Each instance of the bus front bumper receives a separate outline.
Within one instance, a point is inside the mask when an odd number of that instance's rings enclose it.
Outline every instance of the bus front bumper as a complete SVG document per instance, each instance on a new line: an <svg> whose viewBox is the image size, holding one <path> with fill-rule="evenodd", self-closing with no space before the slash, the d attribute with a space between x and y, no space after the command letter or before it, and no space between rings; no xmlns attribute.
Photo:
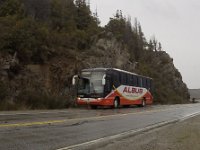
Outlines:
<svg viewBox="0 0 200 150"><path fill-rule="evenodd" d="M102 98L77 98L77 104L80 105L92 105L103 106L107 106L112 105L110 101L110 100Z"/></svg>

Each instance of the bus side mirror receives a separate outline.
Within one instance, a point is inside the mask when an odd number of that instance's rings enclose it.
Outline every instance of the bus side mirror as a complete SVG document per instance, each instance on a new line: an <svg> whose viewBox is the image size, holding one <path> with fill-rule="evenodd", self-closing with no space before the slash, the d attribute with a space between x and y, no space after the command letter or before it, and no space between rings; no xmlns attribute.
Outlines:
<svg viewBox="0 0 200 150"><path fill-rule="evenodd" d="M106 84L106 80L104 79L102 79L102 85L105 85Z"/></svg>
<svg viewBox="0 0 200 150"><path fill-rule="evenodd" d="M78 75L74 75L72 79L72 85L75 85L76 83L76 81L78 77Z"/></svg>
<svg viewBox="0 0 200 150"><path fill-rule="evenodd" d="M104 75L102 79L102 85L105 85L106 84L106 80L105 79L106 75Z"/></svg>

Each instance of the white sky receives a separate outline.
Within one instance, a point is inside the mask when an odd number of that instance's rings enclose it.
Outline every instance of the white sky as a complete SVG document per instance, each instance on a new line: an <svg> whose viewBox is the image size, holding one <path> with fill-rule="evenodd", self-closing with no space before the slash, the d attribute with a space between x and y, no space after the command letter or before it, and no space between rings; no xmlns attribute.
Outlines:
<svg viewBox="0 0 200 150"><path fill-rule="evenodd" d="M102 26L108 23L110 17L113 17L117 9L122 11L124 16L131 16L132 20L136 17L141 24L144 33L148 40L151 36L155 36L157 40L161 42L164 50L173 58L175 66L181 73L183 78L183 81L187 84L188 88L200 88L200 50L199 46L200 42L200 1L198 0L90 0L90 5L93 12L97 9L98 15L100 19Z"/></svg>

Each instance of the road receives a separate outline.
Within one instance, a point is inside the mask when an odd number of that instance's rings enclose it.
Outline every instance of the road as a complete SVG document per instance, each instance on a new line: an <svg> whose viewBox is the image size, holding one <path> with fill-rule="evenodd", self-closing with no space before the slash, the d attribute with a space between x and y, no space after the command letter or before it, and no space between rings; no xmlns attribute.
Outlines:
<svg viewBox="0 0 200 150"><path fill-rule="evenodd" d="M57 110L47 111L36 111L0 112L0 149L15 150L29 149L30 150L45 150L68 149L82 149L86 145L93 143L96 143L109 140L116 138L123 137L124 135L133 134L146 129L163 125L163 124L188 118L193 115L200 113L200 104L171 105L154 105L143 108L131 107L132 108L109 109L105 109L91 110L86 108L76 109ZM79 145L79 144L84 143L86 144Z"/></svg>

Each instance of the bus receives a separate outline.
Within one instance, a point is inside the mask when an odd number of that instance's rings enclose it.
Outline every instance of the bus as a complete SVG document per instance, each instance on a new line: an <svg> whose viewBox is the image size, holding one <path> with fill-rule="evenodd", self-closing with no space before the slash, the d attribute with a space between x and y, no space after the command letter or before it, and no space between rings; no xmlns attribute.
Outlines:
<svg viewBox="0 0 200 150"><path fill-rule="evenodd" d="M148 104L153 104L152 87L152 78L143 76L137 74L122 70L114 68L92 68L88 69L83 69L79 75L73 76L72 83L73 85L77 85L77 99L76 101L78 105L90 105L94 110L99 106L112 106L113 108L117 108L120 106L124 106L137 105L143 107Z"/></svg>

